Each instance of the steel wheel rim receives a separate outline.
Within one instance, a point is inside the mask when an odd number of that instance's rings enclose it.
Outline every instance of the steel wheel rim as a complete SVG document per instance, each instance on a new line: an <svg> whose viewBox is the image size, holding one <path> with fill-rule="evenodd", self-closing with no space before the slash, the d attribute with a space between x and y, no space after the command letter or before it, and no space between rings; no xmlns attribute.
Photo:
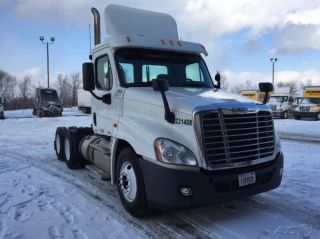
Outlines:
<svg viewBox="0 0 320 239"><path fill-rule="evenodd" d="M119 178L119 183L120 189L124 197L128 202L132 202L135 200L137 193L137 181L135 172L132 166L129 162L124 162L121 166Z"/></svg>
<svg viewBox="0 0 320 239"><path fill-rule="evenodd" d="M57 133L56 138L56 149L58 154L60 154L61 149L60 144L60 137Z"/></svg>
<svg viewBox="0 0 320 239"><path fill-rule="evenodd" d="M64 144L64 149L67 162L68 161L70 160L71 156L70 144L68 139L66 137Z"/></svg>

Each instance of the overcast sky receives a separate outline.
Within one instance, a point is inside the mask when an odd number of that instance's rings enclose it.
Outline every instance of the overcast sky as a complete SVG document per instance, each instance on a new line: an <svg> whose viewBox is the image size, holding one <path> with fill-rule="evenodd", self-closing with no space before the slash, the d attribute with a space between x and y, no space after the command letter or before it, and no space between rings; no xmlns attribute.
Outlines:
<svg viewBox="0 0 320 239"><path fill-rule="evenodd" d="M276 80L282 81L295 80L299 82L310 78L314 84L320 84L320 0L210 0L130 0L104 1L70 0L0 0L0 69L7 71L20 78L25 74L32 74L36 85L46 86L46 55L45 46L39 40L40 35L47 37L55 36L56 40L50 47L50 76L55 79L57 73L69 73L81 72L81 63L88 61L89 49L88 25L92 23L91 6L97 7L101 14L108 3L115 3L127 6L168 13L172 15L178 23L179 35L183 40L199 42L206 46L209 56L205 58L212 76L216 70L220 70L227 78L229 82L238 82L248 80L255 82L271 80L272 65L269 59L277 56L279 60L276 64ZM104 39L104 27L101 34Z"/></svg>

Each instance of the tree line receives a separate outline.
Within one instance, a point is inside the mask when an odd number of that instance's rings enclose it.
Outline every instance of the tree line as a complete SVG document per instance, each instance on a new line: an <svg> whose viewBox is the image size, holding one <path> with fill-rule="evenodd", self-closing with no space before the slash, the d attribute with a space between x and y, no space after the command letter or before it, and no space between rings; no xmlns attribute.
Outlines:
<svg viewBox="0 0 320 239"><path fill-rule="evenodd" d="M5 71L0 69L0 90L5 100L5 110L25 109L34 107L36 88L38 87L35 83L31 75L27 74L20 79ZM62 74L57 74L56 81L52 84L52 88L56 89L59 96L60 101L63 107L69 107L77 105L77 90L81 84L82 81L80 73L76 73L68 75Z"/></svg>

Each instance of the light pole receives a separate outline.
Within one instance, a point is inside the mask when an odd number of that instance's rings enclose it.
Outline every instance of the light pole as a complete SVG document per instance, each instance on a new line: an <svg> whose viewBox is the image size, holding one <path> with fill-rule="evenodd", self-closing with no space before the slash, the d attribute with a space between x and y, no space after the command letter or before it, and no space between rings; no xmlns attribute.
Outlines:
<svg viewBox="0 0 320 239"><path fill-rule="evenodd" d="M278 60L278 58L270 58L270 60L272 63L272 83L274 86L274 66L275 64Z"/></svg>
<svg viewBox="0 0 320 239"><path fill-rule="evenodd" d="M47 82L48 86L47 86L49 89L49 45L54 44L52 43L56 40L55 39L54 37L50 37L50 41L43 41L46 39L42 36L39 37L39 38L42 43L45 44L46 44L47 56Z"/></svg>

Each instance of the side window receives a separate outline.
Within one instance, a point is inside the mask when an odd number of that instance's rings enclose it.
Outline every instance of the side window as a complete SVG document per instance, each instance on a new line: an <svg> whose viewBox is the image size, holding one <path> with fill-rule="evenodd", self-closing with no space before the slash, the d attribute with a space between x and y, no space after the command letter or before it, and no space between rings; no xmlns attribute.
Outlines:
<svg viewBox="0 0 320 239"><path fill-rule="evenodd" d="M186 77L187 81L203 82L203 76L200 67L198 63L192 63L194 64L187 65L186 68Z"/></svg>
<svg viewBox="0 0 320 239"><path fill-rule="evenodd" d="M134 69L132 64L128 63L120 63L120 72L122 80L126 82L127 83L134 83Z"/></svg>
<svg viewBox="0 0 320 239"><path fill-rule="evenodd" d="M111 66L107 55L101 57L96 60L96 73L97 71L96 78L96 85L98 89L105 90L110 90L112 87L112 75Z"/></svg>
<svg viewBox="0 0 320 239"><path fill-rule="evenodd" d="M142 68L142 82L150 82L154 79L156 79L158 75L168 75L168 69L166 66L160 65L143 65ZM168 77L167 78L168 80Z"/></svg>

